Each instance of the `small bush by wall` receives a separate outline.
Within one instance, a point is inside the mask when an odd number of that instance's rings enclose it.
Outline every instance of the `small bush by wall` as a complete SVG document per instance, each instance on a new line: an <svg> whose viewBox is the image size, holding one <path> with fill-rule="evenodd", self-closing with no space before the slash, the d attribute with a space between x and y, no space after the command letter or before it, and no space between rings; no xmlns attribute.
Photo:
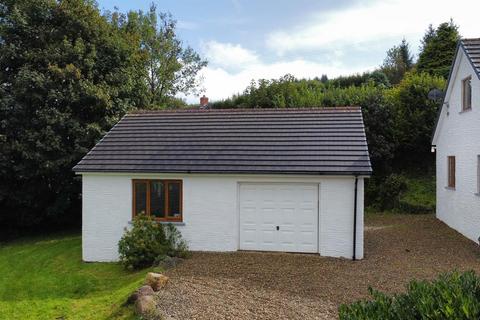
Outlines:
<svg viewBox="0 0 480 320"><path fill-rule="evenodd" d="M416 214L435 213L436 198L435 191L435 176L430 174L412 173L403 173L401 174L391 174L385 177L377 176L373 177L367 181L365 196L365 203L369 212L392 212Z"/></svg>
<svg viewBox="0 0 480 320"><path fill-rule="evenodd" d="M180 233L173 224L162 225L151 218L144 215L140 215L134 218L131 230L126 229L124 234L118 244L120 257L120 261L127 269L137 269L151 266L160 258L166 256L185 257L188 252L188 246Z"/></svg>
<svg viewBox="0 0 480 320"><path fill-rule="evenodd" d="M381 319L388 320L433 319L431 320L468 319L480 319L480 279L473 271L462 273L454 272L442 275L437 279L431 282L425 281L412 281L407 287L407 292L399 295L389 296L380 292L370 289L373 300L356 302L350 305L342 305L339 309L339 316L341 320Z"/></svg>

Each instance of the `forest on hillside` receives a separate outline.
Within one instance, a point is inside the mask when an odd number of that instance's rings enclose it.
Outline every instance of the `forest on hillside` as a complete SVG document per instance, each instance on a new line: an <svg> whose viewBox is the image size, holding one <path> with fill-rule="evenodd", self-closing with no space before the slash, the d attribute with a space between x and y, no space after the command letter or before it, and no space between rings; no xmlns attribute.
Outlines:
<svg viewBox="0 0 480 320"><path fill-rule="evenodd" d="M78 227L81 219L81 179L72 172L72 168L91 147L127 112L138 109L182 108L187 106L178 96L197 92L201 88L197 74L208 62L178 38L176 22L171 15L159 12L153 5L149 11L102 12L92 0L4 0L0 5L0 208L0 235L5 236L42 230ZM368 185L367 204L376 210L391 210L400 206L413 212L431 210L431 206L422 207L422 194L430 205L434 159L430 151L430 140L439 103L427 97L432 89L444 89L459 35L457 26L451 21L426 30L417 60L412 57L408 42L399 40L399 44L388 51L384 62L377 70L359 75L330 79L324 74L313 80L297 79L288 75L276 80L253 80L243 93L211 105L215 108L327 107L341 105L360 105L363 110L372 163L375 173ZM405 194L412 199L405 203Z"/></svg>

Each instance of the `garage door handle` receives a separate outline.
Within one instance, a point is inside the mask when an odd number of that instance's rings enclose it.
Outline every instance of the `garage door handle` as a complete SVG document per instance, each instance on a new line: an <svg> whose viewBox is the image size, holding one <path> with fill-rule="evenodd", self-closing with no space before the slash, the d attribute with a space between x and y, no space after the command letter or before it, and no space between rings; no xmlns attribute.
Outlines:
<svg viewBox="0 0 480 320"><path fill-rule="evenodd" d="M279 226L276 226L276 230L278 231L279 230Z"/></svg>

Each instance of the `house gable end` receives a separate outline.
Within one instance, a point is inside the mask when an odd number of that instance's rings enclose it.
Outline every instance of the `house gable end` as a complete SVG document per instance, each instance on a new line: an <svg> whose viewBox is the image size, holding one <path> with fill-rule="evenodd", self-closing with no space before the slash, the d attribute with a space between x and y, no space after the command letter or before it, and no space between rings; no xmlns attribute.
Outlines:
<svg viewBox="0 0 480 320"><path fill-rule="evenodd" d="M467 49L464 44L464 41L460 41L457 48L452 64L449 76L447 81L447 85L443 101L438 111L436 123L434 129L432 140L432 146L436 146L438 140L441 133L441 129L443 124L443 120L449 110L449 106L453 89L460 79L458 79L458 73L459 69L462 64L467 64L473 71L477 77L480 82L480 67L478 69L473 58L477 56L471 54L472 49ZM478 55L480 56L480 50Z"/></svg>

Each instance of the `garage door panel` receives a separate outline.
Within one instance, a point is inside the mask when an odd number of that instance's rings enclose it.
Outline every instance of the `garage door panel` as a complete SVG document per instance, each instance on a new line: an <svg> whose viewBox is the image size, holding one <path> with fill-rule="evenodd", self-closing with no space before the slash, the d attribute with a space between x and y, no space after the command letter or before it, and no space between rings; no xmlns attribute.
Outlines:
<svg viewBox="0 0 480 320"><path fill-rule="evenodd" d="M292 252L318 252L318 185L288 184L240 184L240 249L249 250L281 251ZM256 225L254 229L251 224ZM256 233L255 237L252 232Z"/></svg>

